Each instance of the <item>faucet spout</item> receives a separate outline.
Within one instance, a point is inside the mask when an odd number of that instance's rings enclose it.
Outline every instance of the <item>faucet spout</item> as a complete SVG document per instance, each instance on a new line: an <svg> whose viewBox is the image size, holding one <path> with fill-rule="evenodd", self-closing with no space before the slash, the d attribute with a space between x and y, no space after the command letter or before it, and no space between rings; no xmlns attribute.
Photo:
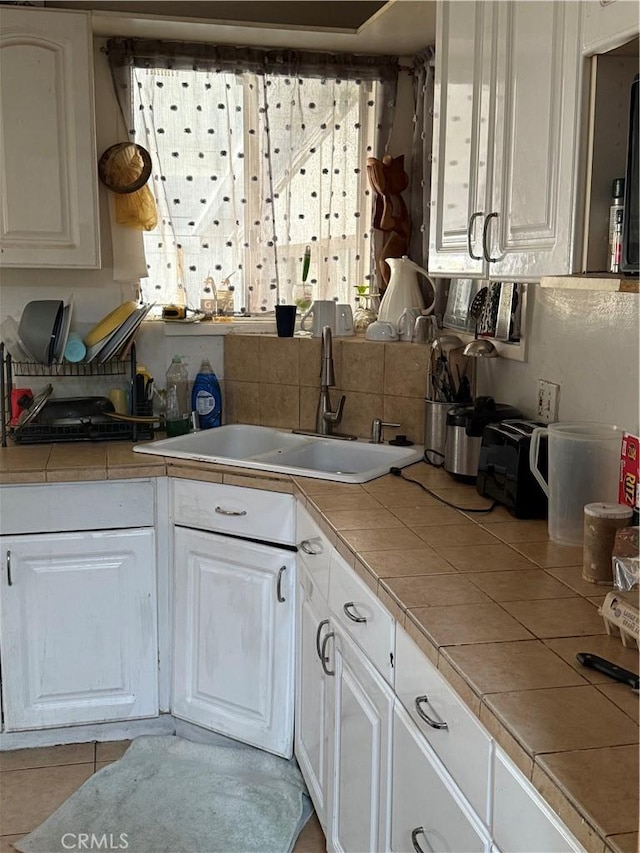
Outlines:
<svg viewBox="0 0 640 853"><path fill-rule="evenodd" d="M323 327L322 334L321 366L320 379L321 387L331 387L335 386L335 377L332 353L332 336L331 327L327 325Z"/></svg>
<svg viewBox="0 0 640 853"><path fill-rule="evenodd" d="M331 326L323 326L322 335L321 366L320 377L320 393L316 416L316 431L323 435L331 435L333 431L333 426L339 423L341 419L345 401L345 396L341 398L336 411L332 410L329 388L335 386L335 376L332 352L332 337Z"/></svg>

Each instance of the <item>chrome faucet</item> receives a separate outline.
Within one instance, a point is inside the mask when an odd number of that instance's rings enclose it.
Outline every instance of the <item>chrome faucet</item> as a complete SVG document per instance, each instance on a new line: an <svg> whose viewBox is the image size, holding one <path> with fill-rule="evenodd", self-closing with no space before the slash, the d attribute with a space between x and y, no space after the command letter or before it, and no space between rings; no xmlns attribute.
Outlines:
<svg viewBox="0 0 640 853"><path fill-rule="evenodd" d="M332 435L334 426L340 422L342 415L346 397L342 394L336 411L331 410L330 388L335 386L335 377L332 353L332 336L331 327L327 325L322 328L322 346L320 380L320 393L316 415L316 433L324 435Z"/></svg>

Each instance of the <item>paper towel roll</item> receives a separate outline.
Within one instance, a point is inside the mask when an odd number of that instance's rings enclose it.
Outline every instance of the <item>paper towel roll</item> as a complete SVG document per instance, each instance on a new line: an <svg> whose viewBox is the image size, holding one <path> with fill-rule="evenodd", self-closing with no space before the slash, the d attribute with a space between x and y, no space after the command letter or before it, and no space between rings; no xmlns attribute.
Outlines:
<svg viewBox="0 0 640 853"><path fill-rule="evenodd" d="M616 530L628 525L632 515L632 507L610 503L591 503L584 506L583 574L583 578L591 583L611 585L613 579L612 568L612 554Z"/></svg>

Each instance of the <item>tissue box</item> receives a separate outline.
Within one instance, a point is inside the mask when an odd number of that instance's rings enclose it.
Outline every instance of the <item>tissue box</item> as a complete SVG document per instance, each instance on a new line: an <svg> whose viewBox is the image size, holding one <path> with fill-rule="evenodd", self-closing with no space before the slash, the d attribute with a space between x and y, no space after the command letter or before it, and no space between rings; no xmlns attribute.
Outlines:
<svg viewBox="0 0 640 853"><path fill-rule="evenodd" d="M631 507L637 512L640 508L640 488L638 482L639 468L640 438L628 433L623 433L621 452L619 489L618 502Z"/></svg>

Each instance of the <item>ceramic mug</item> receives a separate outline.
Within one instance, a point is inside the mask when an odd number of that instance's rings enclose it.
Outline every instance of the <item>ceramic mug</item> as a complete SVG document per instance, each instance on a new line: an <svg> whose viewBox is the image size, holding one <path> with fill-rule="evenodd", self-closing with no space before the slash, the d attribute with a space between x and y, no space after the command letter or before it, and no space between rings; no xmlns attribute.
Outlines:
<svg viewBox="0 0 640 853"><path fill-rule="evenodd" d="M335 336L349 336L354 334L353 315L351 306L347 304L336 304Z"/></svg>
<svg viewBox="0 0 640 853"><path fill-rule="evenodd" d="M311 331L313 337L321 337L323 326L330 326L332 331L335 332L336 322L336 303L332 300L316 300L306 312L302 315L299 328L303 331ZM311 329L307 328L306 323L311 317Z"/></svg>
<svg viewBox="0 0 640 853"><path fill-rule="evenodd" d="M398 340L397 328L396 328L395 324L388 321L381 321L377 320L368 326L365 333L365 338L368 340L385 341L394 341Z"/></svg>

